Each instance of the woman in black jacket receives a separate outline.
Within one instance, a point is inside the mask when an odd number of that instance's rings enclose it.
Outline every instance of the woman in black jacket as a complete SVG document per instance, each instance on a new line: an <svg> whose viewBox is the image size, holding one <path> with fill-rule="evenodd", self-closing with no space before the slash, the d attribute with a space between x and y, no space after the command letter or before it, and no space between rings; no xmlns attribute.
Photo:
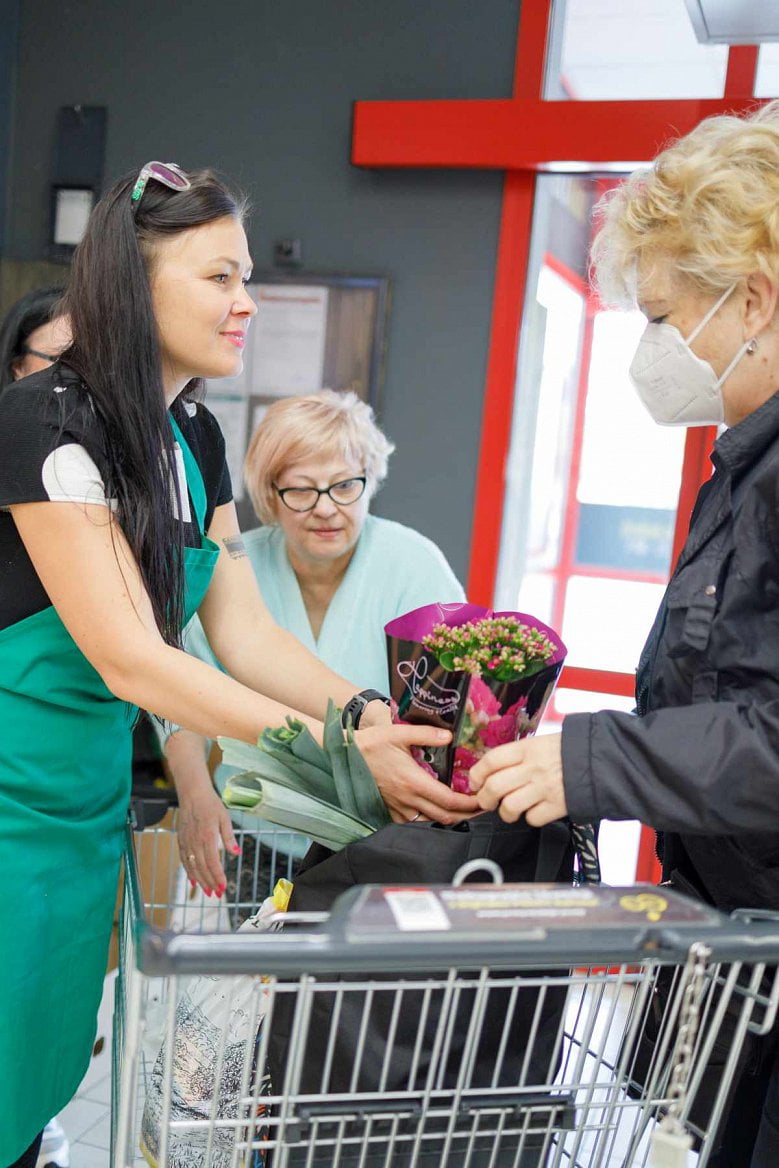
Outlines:
<svg viewBox="0 0 779 1168"><path fill-rule="evenodd" d="M567 717L561 733L496 748L471 773L481 806L538 826L569 813L573 820L637 819L658 829L664 879L725 911L744 906L779 909L779 393L779 101L745 118L710 118L660 154L651 169L635 173L599 206L600 226L593 249L594 267L603 298L640 308L649 320L631 366L631 379L654 420L664 425L726 425L713 450L714 474L699 493L689 533L640 660L637 675L637 716L609 711ZM744 1076L712 1166L767 1168L779 1164L779 1062L773 1035L760 1046L751 1072Z"/></svg>

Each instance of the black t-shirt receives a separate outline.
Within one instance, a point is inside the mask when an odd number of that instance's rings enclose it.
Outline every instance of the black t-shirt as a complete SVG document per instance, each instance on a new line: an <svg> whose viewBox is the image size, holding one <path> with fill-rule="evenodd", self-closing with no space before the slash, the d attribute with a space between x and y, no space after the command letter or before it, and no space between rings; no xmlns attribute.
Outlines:
<svg viewBox="0 0 779 1168"><path fill-rule="evenodd" d="M0 395L0 630L48 607L50 602L25 549L7 507L25 502L66 501L113 506L113 500L106 500L103 482L107 469L106 439L87 390L76 374L61 363L9 385ZM177 401L171 410L203 476L207 502L205 528L209 527L214 509L233 498L223 439L217 421L203 405ZM192 501L183 489L183 461L178 453L176 469L182 489L185 546L200 546Z"/></svg>

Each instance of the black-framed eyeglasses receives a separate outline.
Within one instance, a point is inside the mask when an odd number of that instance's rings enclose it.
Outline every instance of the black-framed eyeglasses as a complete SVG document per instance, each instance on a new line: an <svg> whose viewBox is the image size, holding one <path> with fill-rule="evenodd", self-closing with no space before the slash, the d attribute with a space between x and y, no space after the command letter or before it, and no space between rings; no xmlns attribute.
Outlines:
<svg viewBox="0 0 779 1168"><path fill-rule="evenodd" d="M191 182L181 168L176 163L164 163L156 161L150 161L142 167L131 193L131 202L134 214L137 209L149 180L152 179L176 191L183 191L190 188Z"/></svg>
<svg viewBox="0 0 779 1168"><path fill-rule="evenodd" d="M42 351L29 347L24 347L23 353L29 355L45 360L52 364L56 363L60 359L61 353L55 354L46 353Z"/></svg>
<svg viewBox="0 0 779 1168"><path fill-rule="evenodd" d="M296 487L280 488L274 483L274 489L285 506L289 509L299 513L314 510L321 496L326 495L339 506L347 506L356 502L364 493L368 476L362 475L339 481L326 488L321 489L313 487Z"/></svg>

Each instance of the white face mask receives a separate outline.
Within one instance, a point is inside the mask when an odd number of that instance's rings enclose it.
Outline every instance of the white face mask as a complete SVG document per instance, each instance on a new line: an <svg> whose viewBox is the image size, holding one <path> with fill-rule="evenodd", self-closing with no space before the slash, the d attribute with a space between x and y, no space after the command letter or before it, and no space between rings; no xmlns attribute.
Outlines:
<svg viewBox="0 0 779 1168"><path fill-rule="evenodd" d="M724 404L721 387L753 341L743 344L719 379L710 364L696 355L689 345L696 338L737 286L737 282L727 289L685 340L675 326L663 323L649 323L645 328L630 366L629 375L643 403L654 420L661 425L682 425L687 426L718 425L724 422Z"/></svg>

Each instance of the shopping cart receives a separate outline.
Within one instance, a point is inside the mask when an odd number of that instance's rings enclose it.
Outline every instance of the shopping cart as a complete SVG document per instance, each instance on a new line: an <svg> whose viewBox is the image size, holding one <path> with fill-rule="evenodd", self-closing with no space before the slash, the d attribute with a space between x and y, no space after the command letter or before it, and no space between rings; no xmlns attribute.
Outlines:
<svg viewBox="0 0 779 1168"><path fill-rule="evenodd" d="M170 855L171 829L160 827L128 836L115 1028L111 1168L323 1168L631 1168L658 1163L704 1167L738 1068L752 1045L774 1025L779 995L779 925L773 920L728 918L666 889L470 884L447 888L358 888L341 898L330 915L285 916L283 928L258 935L232 932L239 906L198 902L174 865L156 860ZM231 1021L205 1054L212 1080L204 1085L191 1047L183 1058L178 1044L182 1003L211 978ZM213 1088L234 1053L231 1002L246 1035L227 1107ZM275 833L257 840L275 857L289 854L288 841ZM189 1086L201 1099L181 1099L181 1074ZM147 1128L154 1093L154 1148ZM254 899L258 904L270 890L257 884Z"/></svg>

